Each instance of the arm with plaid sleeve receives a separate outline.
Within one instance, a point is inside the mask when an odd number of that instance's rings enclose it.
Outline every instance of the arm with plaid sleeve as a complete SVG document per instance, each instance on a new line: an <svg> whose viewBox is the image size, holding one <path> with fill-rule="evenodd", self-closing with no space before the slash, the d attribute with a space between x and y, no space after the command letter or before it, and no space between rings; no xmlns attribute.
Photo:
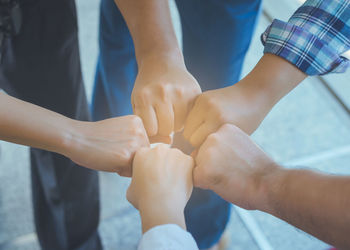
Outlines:
<svg viewBox="0 0 350 250"><path fill-rule="evenodd" d="M350 0L308 0L295 12L288 22L284 22L276 19L272 23L262 35L262 41L265 47L264 52L274 54L283 58L290 62L302 71L308 75L321 75L333 72L338 73L344 72L349 65L349 60L342 56L346 51L350 50Z"/></svg>
<svg viewBox="0 0 350 250"><path fill-rule="evenodd" d="M192 110L188 115L183 135L195 146L200 145L208 135L214 132L222 125L226 123L234 124L250 135L254 132L275 104L292 90L309 75L321 75L333 72L344 72L350 64L349 60L344 57L344 53L350 49L350 0L307 0L292 16L287 23L275 19L262 36L262 41L265 47L263 56L250 73L235 85L220 89L208 91L198 97Z"/></svg>

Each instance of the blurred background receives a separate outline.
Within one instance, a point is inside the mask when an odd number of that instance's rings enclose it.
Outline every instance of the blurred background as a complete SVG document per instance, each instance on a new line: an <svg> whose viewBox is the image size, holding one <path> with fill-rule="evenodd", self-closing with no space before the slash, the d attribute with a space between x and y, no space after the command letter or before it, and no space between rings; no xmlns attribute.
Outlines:
<svg viewBox="0 0 350 250"><path fill-rule="evenodd" d="M287 167L305 166L327 172L339 174L350 174L350 71L347 74L308 78L291 93L278 103L253 136L254 140L277 161ZM32 250L39 249L33 223L30 181L29 152L27 147L0 142L0 250ZM263 250L278 249L329 249L328 245L274 217L258 211L247 211L234 206L228 230L231 245L226 249L259 249ZM101 221L99 229L105 250L124 250L135 249L141 233L140 221L137 211L124 199L129 180L110 173L100 173L101 197ZM99 0L76 0L79 20L79 33L82 68L88 99L91 99L92 87L98 50L97 36L98 28ZM243 76L252 69L262 55L263 48L260 42L260 35L275 17L286 21L303 1L299 0L264 0L263 8L250 49L245 61ZM178 38L181 42L181 29L175 3L171 0L171 9Z"/></svg>

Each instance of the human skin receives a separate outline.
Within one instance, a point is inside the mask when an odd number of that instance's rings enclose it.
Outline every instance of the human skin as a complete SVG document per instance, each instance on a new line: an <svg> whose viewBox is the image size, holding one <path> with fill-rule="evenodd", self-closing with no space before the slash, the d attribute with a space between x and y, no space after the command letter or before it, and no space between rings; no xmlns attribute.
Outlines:
<svg viewBox="0 0 350 250"><path fill-rule="evenodd" d="M185 124L184 132L184 136L194 147L198 147L203 143L207 136L216 131L224 124L228 123L236 125L249 134L254 132L275 104L301 82L306 78L305 74L293 65L284 59L272 54L265 54L254 68L246 77L236 84L232 86L220 89L208 91L198 96L192 109L189 114Z"/></svg>
<svg viewBox="0 0 350 250"><path fill-rule="evenodd" d="M20 100L0 92L0 139L6 141L51 151L64 155L80 165L92 169L112 172L116 172L123 176L131 176L131 166L133 157L135 153L139 148L149 146L148 138L140 118L136 116L126 116L95 122L78 121L29 103Z"/></svg>
<svg viewBox="0 0 350 250"><path fill-rule="evenodd" d="M142 148L138 150L134 158L132 180L127 192L127 198L131 204L133 204L135 208L139 209L142 221L142 229L144 233L150 229L158 225L169 224L176 224L186 230L184 215L184 209L190 197L193 188L192 179L192 173L194 162L191 156L186 155L179 150L169 148L163 144L153 148Z"/></svg>
<svg viewBox="0 0 350 250"><path fill-rule="evenodd" d="M156 0L114 0L123 15L133 38L138 66L138 72L131 98L134 113L142 118L147 134L151 137L156 135L165 136L169 135L174 131L178 131L182 129L188 113L193 104L194 100L201 91L200 86L191 74L187 71L181 50L179 47L172 24L171 19L168 1Z"/></svg>
<svg viewBox="0 0 350 250"><path fill-rule="evenodd" d="M350 249L350 243L349 233L350 229L350 177L331 175L305 169L286 169L280 166L271 159L252 141L250 137L237 127L230 124L225 124L218 131L210 135L202 145L195 157L196 166L193 173L195 186L212 190L228 201L245 209L260 210L271 214L291 224L340 249Z"/></svg>

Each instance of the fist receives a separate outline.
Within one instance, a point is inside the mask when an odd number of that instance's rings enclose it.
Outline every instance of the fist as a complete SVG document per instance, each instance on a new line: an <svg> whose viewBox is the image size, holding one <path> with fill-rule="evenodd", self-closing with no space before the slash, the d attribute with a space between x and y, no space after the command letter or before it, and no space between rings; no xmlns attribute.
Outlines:
<svg viewBox="0 0 350 250"><path fill-rule="evenodd" d="M212 190L226 200L246 209L256 209L258 202L263 198L259 194L261 190L261 180L275 169L275 164L250 138L247 134L234 125L226 124L221 127L217 132L210 135L199 149L195 159L196 163L194 170L194 185L203 188Z"/></svg>
<svg viewBox="0 0 350 250"><path fill-rule="evenodd" d="M149 143L147 135L140 118L134 115L109 119L97 122L77 122L75 126L75 131L77 131L77 137L72 139L72 144L66 154L71 160L82 166L97 170L112 172L116 172L122 176L131 177L131 168L132 160L136 151L142 147L148 147Z"/></svg>
<svg viewBox="0 0 350 250"><path fill-rule="evenodd" d="M174 131L178 131L182 129L189 110L193 104L194 100L201 91L200 86L190 73L186 70L185 66L178 63L174 63L167 61L155 61L149 60L141 64L131 97L134 113L142 118L148 136L168 136Z"/></svg>
<svg viewBox="0 0 350 250"><path fill-rule="evenodd" d="M141 204L144 207L150 206L151 207L157 204L167 204L167 207L176 208L180 211L183 210L191 194L193 186L192 181L192 173L194 162L191 156L186 155L179 150L169 148L163 144L161 144L154 148L143 148L137 151L133 163L133 169L132 180L127 193L127 198L137 209Z"/></svg>
<svg viewBox="0 0 350 250"><path fill-rule="evenodd" d="M224 124L229 123L237 126L249 134L253 133L267 114L271 107L264 92L252 89L248 83L239 82L235 85L221 89L214 90L205 92L199 96L196 100L193 108L190 112L186 121L184 131L184 136L194 147L198 147L204 142L208 135L216 131Z"/></svg>

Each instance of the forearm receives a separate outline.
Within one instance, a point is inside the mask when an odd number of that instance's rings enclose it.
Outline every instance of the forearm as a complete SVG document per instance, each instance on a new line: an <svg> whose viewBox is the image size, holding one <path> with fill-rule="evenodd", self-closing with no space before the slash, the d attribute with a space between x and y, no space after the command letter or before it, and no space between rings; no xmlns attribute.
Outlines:
<svg viewBox="0 0 350 250"><path fill-rule="evenodd" d="M350 214L349 210L350 204L350 177L326 175L307 170L295 170L279 169L276 173L269 176L264 189L266 200L264 205L259 207L264 211L274 215L307 232L322 240L342 249L348 249L350 246L350 239L348 235L350 231Z"/></svg>
<svg viewBox="0 0 350 250"><path fill-rule="evenodd" d="M125 19L134 41L136 56L139 66L145 58L154 56L155 55L159 55L182 61L182 54L178 44L172 23L168 1L160 0L115 0L117 5Z"/></svg>
<svg viewBox="0 0 350 250"><path fill-rule="evenodd" d="M71 134L73 120L56 113L26 102L20 100L0 92L0 139L11 142L61 153L63 152L64 146L69 139Z"/></svg>
<svg viewBox="0 0 350 250"><path fill-rule="evenodd" d="M265 54L254 68L242 81L242 86L256 98L261 102L266 104L270 109L275 104L283 97L296 87L300 83L308 76L293 65L287 61L280 57L272 54Z"/></svg>

